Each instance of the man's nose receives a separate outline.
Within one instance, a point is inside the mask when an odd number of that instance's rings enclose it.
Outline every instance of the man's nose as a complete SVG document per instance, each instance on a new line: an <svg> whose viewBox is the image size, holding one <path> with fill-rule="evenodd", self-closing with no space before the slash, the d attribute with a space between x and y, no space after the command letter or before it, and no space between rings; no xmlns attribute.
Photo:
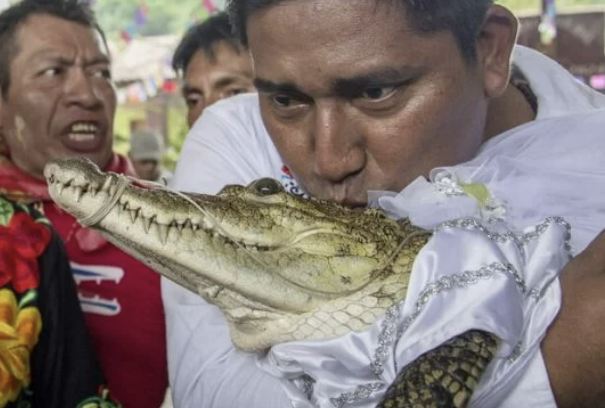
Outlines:
<svg viewBox="0 0 605 408"><path fill-rule="evenodd" d="M335 104L324 106L318 103L316 107L314 130L315 173L322 178L334 182L339 182L354 174L358 173L363 167L365 163L365 152L361 138L346 115L343 108Z"/></svg>
<svg viewBox="0 0 605 408"><path fill-rule="evenodd" d="M65 84L65 90L66 100L68 104L75 104L87 109L92 109L98 107L101 103L101 99L98 94L99 91L95 88L94 82L94 78L90 77L84 70L78 69L70 73Z"/></svg>

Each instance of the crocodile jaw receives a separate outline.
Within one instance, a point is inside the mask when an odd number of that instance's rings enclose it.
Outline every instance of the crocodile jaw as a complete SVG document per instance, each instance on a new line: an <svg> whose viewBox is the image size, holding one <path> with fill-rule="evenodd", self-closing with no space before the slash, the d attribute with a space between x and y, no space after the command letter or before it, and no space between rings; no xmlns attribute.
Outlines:
<svg viewBox="0 0 605 408"><path fill-rule="evenodd" d="M176 195L163 190L151 190L129 185L109 212L94 228L117 246L132 254L180 285L196 292L213 293L207 288L240 288L244 287L263 288L279 286L286 291L285 295L273 296L264 294L259 300L279 309L303 312L313 308L313 294L297 287L288 288L287 282L277 282L277 277L262 270L263 266L250 255L255 249L252 245L235 244L219 232L215 224L220 218L220 213L213 218L201 213L195 206ZM45 170L51 197L57 204L80 220L97 212L108 202L116 187L118 176L111 173L104 174L87 162L69 159L51 162ZM213 196L191 195L208 212L218 213L224 203ZM254 298L254 293L246 293L246 298ZM238 274L241 269L246 270L247 274Z"/></svg>
<svg viewBox="0 0 605 408"><path fill-rule="evenodd" d="M164 276L197 293L222 309L230 324L234 344L244 350L262 349L280 342L298 339L318 339L335 337L351 330L361 330L383 314L385 309L398 299L403 298L407 284L407 274L377 278L374 273L389 257L401 236L382 239L380 235L366 237L368 228L350 227L332 219L313 207L313 203L286 195L270 197L257 206L259 198L248 194L244 188L234 186L218 196L188 195L189 200L166 190L149 190L130 185L124 191L116 204L94 228L117 246L144 262ZM88 217L100 210L112 197L120 176L110 173L104 174L88 161L79 159L64 159L49 163L45 170L51 196L60 206L80 219ZM266 249L289 240L290 245L278 251ZM393 227L386 220L377 220L376 229ZM349 217L357 220L358 213L345 212L336 218ZM192 199L203 211L191 204ZM329 211L341 211L328 206Z"/></svg>

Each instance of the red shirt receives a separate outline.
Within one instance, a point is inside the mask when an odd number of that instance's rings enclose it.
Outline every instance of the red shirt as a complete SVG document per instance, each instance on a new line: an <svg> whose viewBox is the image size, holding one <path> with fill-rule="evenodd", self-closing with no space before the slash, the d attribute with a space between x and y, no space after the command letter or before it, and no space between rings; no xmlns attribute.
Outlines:
<svg viewBox="0 0 605 408"><path fill-rule="evenodd" d="M165 322L160 287L160 276L146 266L105 240L94 231L82 228L71 215L63 211L50 200L46 183L23 172L0 152L0 193L18 202L43 204L44 213L64 240L77 286L80 303L113 399L118 401L126 408L158 408L162 404L168 384L167 373ZM132 176L134 171L129 160L123 156L114 154L105 170Z"/></svg>
<svg viewBox="0 0 605 408"><path fill-rule="evenodd" d="M53 203L46 201L43 211L65 242L88 328L95 344L99 359L113 397L126 408L158 408L162 404L168 384L167 375L165 324L159 275L143 264L110 243L99 238L100 248L85 251L77 241L78 233L96 233L90 230L83 230L71 215L65 212Z"/></svg>

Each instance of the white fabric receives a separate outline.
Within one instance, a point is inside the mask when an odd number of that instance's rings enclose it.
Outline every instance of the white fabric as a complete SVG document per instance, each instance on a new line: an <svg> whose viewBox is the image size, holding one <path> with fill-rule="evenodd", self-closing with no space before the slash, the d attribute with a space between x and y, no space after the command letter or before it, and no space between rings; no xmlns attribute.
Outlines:
<svg viewBox="0 0 605 408"><path fill-rule="evenodd" d="M415 263L406 300L399 305L400 316L397 321L397 329L415 314L431 283L442 281L446 278L482 271L492 274L434 294L396 344L395 349L387 348L389 357L384 364L384 372L377 378L371 367L383 328L383 318L361 333L352 333L332 341L286 343L273 347L268 358L259 359L260 366L285 378L299 376L305 373L315 379L315 405L323 407L333 407L332 399L373 383L382 382L383 386L368 398L359 398L354 407L374 408L382 397L387 385L394 381L399 368L407 365L426 352L440 345L446 340L471 329L480 329L496 334L502 341L499 355L475 393L471 407L487 408L500 406L539 349L543 334L559 309L560 288L552 284L558 272L568 260L564 250L565 230L554 224L522 253L513 241L497 244L480 232L461 228L448 228L437 233L419 254ZM503 270L493 271L484 267L495 263L501 266L511 263L516 271L522 271L524 284L517 282L514 275ZM301 407L313 407L298 389L289 388L289 396ZM541 300L534 299L524 287L545 289ZM521 355L513 361L509 361L519 343L523 346ZM508 401L507 406L512 407L530 400L526 395L524 401Z"/></svg>
<svg viewBox="0 0 605 408"><path fill-rule="evenodd" d="M600 135L605 123L605 113L581 114L605 106L605 97L588 90L552 61L532 51L518 47L514 60L527 77L539 101L538 118L543 119L572 114L577 116L551 120L539 120L492 139L470 163L447 169L460 181L485 183L495 198L505 201L507 225L517 233L551 215L564 216L573 226L572 247L579 252L605 225L604 218L605 140ZM296 370L295 364L285 364L301 344L279 345L264 359L236 351L231 344L226 323L218 309L205 303L202 298L163 280L163 293L167 318L169 373L176 407L219 407L282 408L287 406L308 407L300 389L284 378ZM383 374L386 381L394 374L394 360L407 362L420 352L442 342L454 333L476 325L493 330L507 340L509 348L521 335L525 347L521 356L512 364L506 365L506 358L498 361L485 381L497 382L499 387L484 387L473 396L476 406L516 407L520 406L555 407L538 344L559 305L558 283L551 284L540 302L532 303L520 296L510 279L498 274L493 278L474 285L482 302L476 313L490 307L496 317L501 303L496 287L513 297L508 310L513 314L495 324L482 314L464 314L464 319L456 319L456 307L439 322L448 321L448 325L421 323L432 319L432 308L445 301L474 299L457 290L437 296L401 339ZM245 95L220 102L205 111L187 138L171 186L177 190L214 193L227 184L245 184L259 177L275 177L287 184L292 183L262 123L255 95ZM441 232L425 250L415 266L433 278L476 268L483 262L496 260L512 262L533 285L547 284L562 261L547 249L560 246L560 229L553 227L527 249L527 258L520 259L512 243L497 246L478 233L454 230ZM316 384L316 393L327 397L341 387L343 391L354 389L367 372L375 345L374 335L381 325L377 322L356 340L338 339L357 349L348 348L348 353L359 369L346 367L356 374L340 382ZM347 348L335 346L336 342L304 345L298 353L309 353L341 367L348 359L330 360L330 353L343 353ZM401 308L401 319L406 318L414 298L426 283L415 273L414 288ZM481 215L471 201L463 214ZM479 253L468 249L471 242L487 249ZM333 370L324 370L324 379L340 372L335 365ZM443 245L456 249L457 253L439 249ZM312 358L308 362L311 366L319 361Z"/></svg>

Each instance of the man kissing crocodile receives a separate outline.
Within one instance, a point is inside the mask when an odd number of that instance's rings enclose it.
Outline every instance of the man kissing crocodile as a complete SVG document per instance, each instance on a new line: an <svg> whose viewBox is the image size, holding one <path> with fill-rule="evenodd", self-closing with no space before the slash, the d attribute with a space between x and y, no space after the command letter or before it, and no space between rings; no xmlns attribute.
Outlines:
<svg viewBox="0 0 605 408"><path fill-rule="evenodd" d="M469 217L443 223L429 230L414 226L406 219L392 220L380 209L353 210L334 203L306 199L287 194L277 180L261 178L248 186L226 186L218 195L182 194L164 188L148 189L123 176L102 172L93 164L81 159L62 159L51 163L44 169L52 198L85 225L90 225L119 247L142 260L163 275L194 292L221 309L229 322L233 343L243 352L257 353L259 367L305 389L307 399L316 406L344 406L365 397L367 406L394 407L449 407L486 406L516 382L531 360L526 356L536 351L549 324L532 321L546 312L537 307L541 299L560 296L558 285L550 285L569 258L569 226L560 218L550 218L521 236L502 229L494 233L480 220ZM527 331L530 322L540 330ZM546 313L552 317L557 308Z"/></svg>

